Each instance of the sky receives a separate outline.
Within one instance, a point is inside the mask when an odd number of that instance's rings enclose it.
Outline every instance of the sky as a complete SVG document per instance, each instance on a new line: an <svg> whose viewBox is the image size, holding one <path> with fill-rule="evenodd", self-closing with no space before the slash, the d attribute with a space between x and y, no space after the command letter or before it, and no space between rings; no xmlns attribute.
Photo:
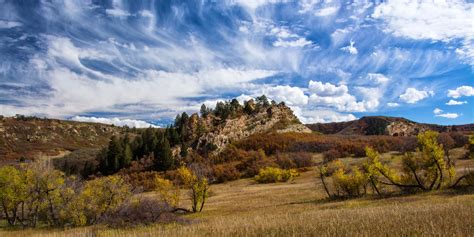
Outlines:
<svg viewBox="0 0 474 237"><path fill-rule="evenodd" d="M17 114L134 126L139 127L164 126L172 121L176 114L185 111L189 113L197 112L202 104L213 106L217 101L237 98L242 101L264 94L277 102L285 101L303 123L347 121L370 115L400 116L419 122L443 124L457 124L474 123L474 1L444 0L397 1L247 0L75 0L0 0L0 115L11 116Z"/></svg>

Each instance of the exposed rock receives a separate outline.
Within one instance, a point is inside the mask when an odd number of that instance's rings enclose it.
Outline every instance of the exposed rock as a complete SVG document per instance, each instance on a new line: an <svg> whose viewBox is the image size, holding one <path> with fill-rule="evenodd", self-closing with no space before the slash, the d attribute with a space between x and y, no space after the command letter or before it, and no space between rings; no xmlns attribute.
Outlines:
<svg viewBox="0 0 474 237"><path fill-rule="evenodd" d="M205 122L206 126L211 129L209 131L198 139L197 149L199 149L209 144L215 144L217 152L221 151L226 145L234 141L237 141L247 137L253 134L269 132L290 132L311 133L312 131L302 124L299 121L290 108L282 104L274 105L265 110L263 110L251 115L244 114L235 118L227 119L215 126L213 124L216 118L207 118Z"/></svg>

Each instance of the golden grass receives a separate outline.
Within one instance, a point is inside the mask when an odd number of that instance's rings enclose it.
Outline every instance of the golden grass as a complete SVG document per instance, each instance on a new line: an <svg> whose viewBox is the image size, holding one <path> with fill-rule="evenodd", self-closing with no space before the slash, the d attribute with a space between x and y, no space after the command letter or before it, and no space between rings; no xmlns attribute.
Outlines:
<svg viewBox="0 0 474 237"><path fill-rule="evenodd" d="M290 183L268 184L256 184L250 179L241 180L212 186L213 194L202 213L187 215L195 222L185 225L158 225L125 229L108 229L104 227L94 227L80 228L63 231L57 230L42 230L0 231L0 236L42 236L46 237L67 236L193 236L392 236L411 235L470 236L474 235L474 193L456 194L449 192L439 192L379 199L372 197L340 201L327 201L314 171L308 171Z"/></svg>

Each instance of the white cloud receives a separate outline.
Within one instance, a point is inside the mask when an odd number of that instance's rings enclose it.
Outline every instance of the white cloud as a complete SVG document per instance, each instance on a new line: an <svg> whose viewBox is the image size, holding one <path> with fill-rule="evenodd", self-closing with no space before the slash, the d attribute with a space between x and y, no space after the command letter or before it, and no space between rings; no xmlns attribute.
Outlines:
<svg viewBox="0 0 474 237"><path fill-rule="evenodd" d="M419 101L434 95L434 92L432 91L418 90L415 88L407 88L405 92L399 96L400 101L411 104L417 103Z"/></svg>
<svg viewBox="0 0 474 237"><path fill-rule="evenodd" d="M467 39L463 42L463 46L459 48L458 47L455 51L457 55L461 60L467 64L470 64L474 69L474 40L472 37L471 39Z"/></svg>
<svg viewBox="0 0 474 237"><path fill-rule="evenodd" d="M457 101L452 99L450 100L445 104L448 105L458 105L467 104L467 101Z"/></svg>
<svg viewBox="0 0 474 237"><path fill-rule="evenodd" d="M391 102L387 103L387 106L390 107L398 107L401 105L399 104L394 102Z"/></svg>
<svg viewBox="0 0 474 237"><path fill-rule="evenodd" d="M375 83L376 84L384 84L388 82L389 80L389 78L382 74L376 73L369 73L367 76L368 80Z"/></svg>
<svg viewBox="0 0 474 237"><path fill-rule="evenodd" d="M124 10L115 8L116 9L106 9L106 11L107 15L115 17L119 17L122 18L127 17L132 15L128 12Z"/></svg>
<svg viewBox="0 0 474 237"><path fill-rule="evenodd" d="M289 0L230 0L230 2L234 4L238 4L247 8L248 8L253 11L260 7L270 4L273 4L282 2L286 2Z"/></svg>
<svg viewBox="0 0 474 237"><path fill-rule="evenodd" d="M438 114L434 115L437 117L441 117L450 119L454 119L459 117L459 114L455 113L446 113L442 114Z"/></svg>
<svg viewBox="0 0 474 237"><path fill-rule="evenodd" d="M0 20L0 29L6 29L22 26L22 23L16 21L12 21Z"/></svg>
<svg viewBox="0 0 474 237"><path fill-rule="evenodd" d="M345 94L349 91L346 85L337 86L327 82L323 83L319 81L314 81L310 80L308 88L311 92L318 94L320 96L337 96Z"/></svg>
<svg viewBox="0 0 474 237"><path fill-rule="evenodd" d="M386 24L386 31L390 32L396 35L413 39L424 39L444 41L448 41L458 38L472 38L474 35L474 25L473 21L474 9L474 4L458 0L441 0L437 1L388 1L378 5L374 10L372 17L384 20Z"/></svg>
<svg viewBox="0 0 474 237"><path fill-rule="evenodd" d="M338 12L339 8L340 7L331 6L333 7L326 7L318 10L314 12L314 15L317 16L323 17L332 15Z"/></svg>
<svg viewBox="0 0 474 237"><path fill-rule="evenodd" d="M304 38L299 38L292 40L284 40L280 38L281 39L279 39L273 43L273 46L278 47L304 47L310 45L312 45L312 42L307 40Z"/></svg>
<svg viewBox="0 0 474 237"><path fill-rule="evenodd" d="M433 112L435 115L435 117L442 117L450 119L453 119L459 117L459 114L455 113L443 113L443 110L439 109L440 108L435 108L433 111Z"/></svg>
<svg viewBox="0 0 474 237"><path fill-rule="evenodd" d="M438 114L440 114L444 111L438 108L435 108L433 111L433 113L437 115Z"/></svg>
<svg viewBox="0 0 474 237"><path fill-rule="evenodd" d="M309 102L313 105L318 106L323 106L336 108L338 111L347 112L363 112L376 109L380 103L379 101L383 94L383 88L375 87L355 87L355 90L362 96L362 100L358 101L356 97L350 94L347 86L343 85L337 86L330 83L324 83L317 81L310 81L309 84L308 91L312 93L309 98Z"/></svg>
<svg viewBox="0 0 474 237"><path fill-rule="evenodd" d="M79 116L75 116L70 119L74 121L85 122L89 122L98 123L109 124L117 126L125 126L139 128L158 127L160 127L153 124L144 121L138 120L128 119L112 118L92 117Z"/></svg>
<svg viewBox="0 0 474 237"><path fill-rule="evenodd" d="M378 5L375 9L372 18L380 19L385 22L384 31L392 33L396 36L419 40L430 40L448 42L452 41L456 39L463 40L463 46L454 50L461 60L474 67L474 3L460 0L440 0L436 1L388 1Z"/></svg>
<svg viewBox="0 0 474 237"><path fill-rule="evenodd" d="M352 114L348 114L340 113L334 111L322 109L305 110L301 110L297 108L292 108L294 112L296 116L297 115L301 122L305 124L316 123L342 122L355 120L358 118Z"/></svg>
<svg viewBox="0 0 474 237"><path fill-rule="evenodd" d="M355 45L355 42L351 40L350 43L350 45L346 46L341 48L341 50L345 51L351 54L351 55L355 55L358 54L358 50L357 49L354 45Z"/></svg>
<svg viewBox="0 0 474 237"><path fill-rule="evenodd" d="M276 100L274 101L279 102L283 101L289 105L306 105L308 102L308 96L305 95L302 89L298 87L284 86L274 86L276 87L271 87L263 89L262 94L263 94L267 95L270 99Z"/></svg>
<svg viewBox="0 0 474 237"><path fill-rule="evenodd" d="M461 86L453 90L448 90L448 97L451 97L456 99L463 96L474 96L474 88L470 86Z"/></svg>
<svg viewBox="0 0 474 237"><path fill-rule="evenodd" d="M303 37L299 36L299 35L292 32L288 29L283 27L272 26L270 30L270 35L274 35L277 39L274 43L273 41L273 46L278 47L303 47L314 44L312 43L314 42L309 41Z"/></svg>

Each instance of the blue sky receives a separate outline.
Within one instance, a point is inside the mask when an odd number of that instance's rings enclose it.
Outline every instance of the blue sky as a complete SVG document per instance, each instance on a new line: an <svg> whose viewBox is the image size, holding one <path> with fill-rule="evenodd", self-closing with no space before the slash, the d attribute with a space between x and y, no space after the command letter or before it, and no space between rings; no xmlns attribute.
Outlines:
<svg viewBox="0 0 474 237"><path fill-rule="evenodd" d="M241 101L263 94L277 101L285 101L304 123L352 120L367 115L401 116L420 122L444 124L474 123L474 1L402 1L236 0L192 0L122 1L118 0L62 1L57 0L31 1L0 0L0 114L9 116L20 114L130 125L139 127L166 124L180 112L196 112L202 103L213 105L217 101L236 97Z"/></svg>

